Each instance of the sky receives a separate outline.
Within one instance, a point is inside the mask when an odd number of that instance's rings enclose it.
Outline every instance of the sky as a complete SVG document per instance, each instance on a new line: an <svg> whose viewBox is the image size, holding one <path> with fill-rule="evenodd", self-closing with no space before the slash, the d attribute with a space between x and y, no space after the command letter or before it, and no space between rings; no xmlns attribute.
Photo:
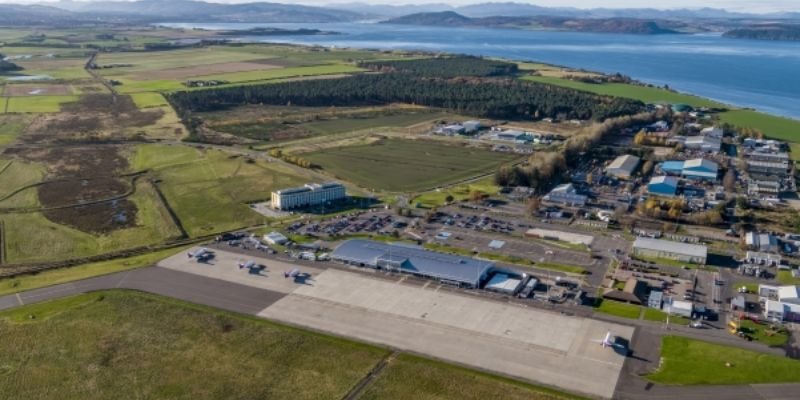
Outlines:
<svg viewBox="0 0 800 400"><path fill-rule="evenodd" d="M662 0L658 1L648 0L500 0L435 0L431 1L417 0L284 0L269 0L273 2L288 3L299 3L313 5L322 5L334 3L357 2L376 4L409 4L446 3L454 5L461 5L493 1L498 2L513 1L551 7L604 8L658 8L662 9L683 8L693 8L706 7L727 9L731 11L750 12L800 11L800 0ZM8 3L27 4L45 2L41 0L0 0L0 3ZM205 0L207 1L236 3L258 1L256 0Z"/></svg>

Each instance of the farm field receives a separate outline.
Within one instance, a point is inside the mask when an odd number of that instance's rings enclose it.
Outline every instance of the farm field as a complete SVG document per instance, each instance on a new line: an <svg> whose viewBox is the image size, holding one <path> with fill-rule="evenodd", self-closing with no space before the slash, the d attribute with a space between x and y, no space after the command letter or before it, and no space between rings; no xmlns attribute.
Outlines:
<svg viewBox="0 0 800 400"><path fill-rule="evenodd" d="M438 112L426 110L396 114L392 115L378 116L371 118L341 118L309 123L302 125L305 127L321 134L335 134L374 128L387 127L404 127L438 119L446 118L449 114L442 112Z"/></svg>
<svg viewBox="0 0 800 400"><path fill-rule="evenodd" d="M265 222L265 217L251 210L247 203L268 200L273 189L295 186L309 182L285 167L215 150L203 150L155 145L143 145L138 148L133 164L137 170L153 168L155 177L160 180L159 186L190 236L201 236Z"/></svg>
<svg viewBox="0 0 800 400"><path fill-rule="evenodd" d="M34 207L39 205L35 189L23 189L27 186L40 182L44 177L44 168L39 165L8 159L0 158L0 208L27 207Z"/></svg>
<svg viewBox="0 0 800 400"><path fill-rule="evenodd" d="M683 385L725 385L800 382L800 376L797 372L800 362L789 358L766 354L675 336L663 337L661 354L662 360L660 368L654 373L646 377L656 383ZM732 367L727 367L725 363L730 363Z"/></svg>
<svg viewBox="0 0 800 400"><path fill-rule="evenodd" d="M156 296L126 291L111 291L82 295L15 309L0 313L0 333L5 339L0 346L4 374L0 374L0 387L20 398L42 398L57 392L61 398L116 398L122 393L135 393L150 399L199 399L246 398L299 399L341 398L387 354L388 350L274 324L266 321L211 309Z"/></svg>
<svg viewBox="0 0 800 400"><path fill-rule="evenodd" d="M7 113L55 113L61 110L62 105L78 100L78 96L67 95L65 96L37 96L15 97L10 97L7 99L8 103L6 110Z"/></svg>
<svg viewBox="0 0 800 400"><path fill-rule="evenodd" d="M527 76L522 79L531 81L576 89L590 92L602 95L630 98L649 103L682 103L697 107L718 107L723 105L711 100L695 96L677 93L668 90L652 87L647 87L635 85L614 83L602 84L592 84L580 82L549 76Z"/></svg>
<svg viewBox="0 0 800 400"><path fill-rule="evenodd" d="M4 115L0 112L0 146L4 146L14 142L17 138L24 130L30 122L30 117L23 115ZM6 99L0 97L0 109L4 109Z"/></svg>
<svg viewBox="0 0 800 400"><path fill-rule="evenodd" d="M751 110L733 110L720 114L720 121L741 127L750 127L760 131L770 138L796 143L800 143L800 137L797 132L800 132L800 121L771 115Z"/></svg>
<svg viewBox="0 0 800 400"><path fill-rule="evenodd" d="M368 189L392 191L421 191L474 176L491 172L500 165L519 158L513 155L480 149L446 145L433 142L387 139L371 144L328 149L300 155L330 174Z"/></svg>
<svg viewBox="0 0 800 400"><path fill-rule="evenodd" d="M579 398L543 388L455 366L410 355L401 354L384 369L379 376L363 393L359 398L364 400L395 399L442 400L481 400L485 399L532 400L578 399Z"/></svg>

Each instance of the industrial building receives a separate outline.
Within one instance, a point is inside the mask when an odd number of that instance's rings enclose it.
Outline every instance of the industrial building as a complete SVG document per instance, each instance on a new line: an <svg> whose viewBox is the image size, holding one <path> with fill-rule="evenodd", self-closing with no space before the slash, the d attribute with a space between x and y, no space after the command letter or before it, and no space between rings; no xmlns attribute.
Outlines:
<svg viewBox="0 0 800 400"><path fill-rule="evenodd" d="M395 244L389 244L366 240L355 239L346 241L338 246L330 256L333 261L356 266L406 273L465 288L479 288L486 279L494 267L493 263L486 261L429 251L420 247Z"/></svg>
<svg viewBox="0 0 800 400"><path fill-rule="evenodd" d="M645 281L634 278L629 278L626 282L623 290L611 289L606 290L603 294L603 297L609 299L617 301L640 305L643 304L647 296L648 286Z"/></svg>
<svg viewBox="0 0 800 400"><path fill-rule="evenodd" d="M484 289L510 295L516 294L522 287L525 276L519 277L503 273L495 273L489 280L484 287Z"/></svg>
<svg viewBox="0 0 800 400"><path fill-rule="evenodd" d="M800 287L796 286L775 286L763 284L759 286L759 295L760 299L765 305L763 311L766 318L776 321L800 322Z"/></svg>
<svg viewBox="0 0 800 400"><path fill-rule="evenodd" d="M705 264L707 260L707 247L703 245L677 242L642 237L638 237L634 242L633 247L633 254L638 256L662 258L697 264Z"/></svg>
<svg viewBox="0 0 800 400"><path fill-rule="evenodd" d="M745 236L745 244L750 250L762 252L768 252L777 251L779 248L777 238L769 233L748 232Z"/></svg>
<svg viewBox="0 0 800 400"><path fill-rule="evenodd" d="M676 300L670 297L664 300L664 304L662 309L669 314L681 316L687 318L693 318L694 310L694 304L690 301L686 301Z"/></svg>
<svg viewBox="0 0 800 400"><path fill-rule="evenodd" d="M547 202L560 204L562 205L577 206L581 207L585 205L588 197L585 195L578 194L573 185L571 183L559 185L541 199Z"/></svg>
<svg viewBox="0 0 800 400"><path fill-rule="evenodd" d="M654 195L664 197L674 197L677 193L679 181L676 177L666 176L654 176L648 184L648 193Z"/></svg>
<svg viewBox="0 0 800 400"><path fill-rule="evenodd" d="M605 171L608 174L623 179L629 179L638 166L641 160L639 157L631 155L623 155L618 157L610 164L608 166Z"/></svg>
<svg viewBox="0 0 800 400"><path fill-rule="evenodd" d="M713 137L709 135L702 135L698 136L690 136L685 139L684 144L685 148L697 151L701 151L709 153L718 153L721 149L721 141L719 138Z"/></svg>
<svg viewBox="0 0 800 400"><path fill-rule="evenodd" d="M659 166L662 172L669 175L680 176L692 179L707 180L716 180L718 175L718 164L712 161L700 158L683 161L665 161Z"/></svg>
<svg viewBox="0 0 800 400"><path fill-rule="evenodd" d="M271 208L279 210L286 210L317 205L344 199L346 198L346 190L344 186L338 183L332 182L320 184L306 184L304 187L285 189L273 192L271 198Z"/></svg>
<svg viewBox="0 0 800 400"><path fill-rule="evenodd" d="M265 242L271 245L282 245L286 244L289 240L286 236L278 232L273 232L264 235L263 238Z"/></svg>

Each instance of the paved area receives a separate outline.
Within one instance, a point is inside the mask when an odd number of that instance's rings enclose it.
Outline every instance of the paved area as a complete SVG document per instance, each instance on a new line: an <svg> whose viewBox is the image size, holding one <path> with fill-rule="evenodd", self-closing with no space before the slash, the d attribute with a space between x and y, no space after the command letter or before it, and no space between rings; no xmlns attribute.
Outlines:
<svg viewBox="0 0 800 400"><path fill-rule="evenodd" d="M535 309L491 302L463 295L373 279L346 272L331 269L318 276L313 286L303 286L257 314L263 317L381 344L453 362L562 388L598 397L611 398L625 358L611 349L604 349L594 341L602 339L608 331L625 339L632 337L633 328L611 323L563 315Z"/></svg>
<svg viewBox="0 0 800 400"><path fill-rule="evenodd" d="M283 293L258 289L191 274L160 268L151 267L103 276L0 297L0 310L93 291L119 288L139 290L239 313L254 314L283 297Z"/></svg>
<svg viewBox="0 0 800 400"><path fill-rule="evenodd" d="M189 258L186 253L177 254L158 263L159 267L237 284L283 293L290 293L300 285L313 285L314 278L322 272L324 268L307 266L298 267L303 274L302 279L286 279L283 274L299 266L271 258L267 259L230 251L214 248L215 258L207 262L199 262L193 258ZM238 264L253 261L266 267L263 271L257 274L250 273L248 269L241 269ZM198 248L191 248L189 252L196 250Z"/></svg>

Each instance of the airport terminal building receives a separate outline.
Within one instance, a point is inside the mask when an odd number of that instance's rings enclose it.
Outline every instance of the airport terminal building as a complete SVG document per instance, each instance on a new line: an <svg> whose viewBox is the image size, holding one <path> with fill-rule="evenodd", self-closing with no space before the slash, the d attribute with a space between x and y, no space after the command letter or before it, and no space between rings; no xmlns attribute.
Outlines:
<svg viewBox="0 0 800 400"><path fill-rule="evenodd" d="M332 260L345 264L397 272L402 272L465 288L478 288L485 282L494 266L491 262L430 251L419 247L384 243L366 240L355 239L346 241L338 246L331 255Z"/></svg>
<svg viewBox="0 0 800 400"><path fill-rule="evenodd" d="M279 210L288 210L297 208L317 205L344 199L346 198L346 190L344 186L338 183L332 182L320 184L307 184L302 187L286 189L273 192L271 196L271 208Z"/></svg>

